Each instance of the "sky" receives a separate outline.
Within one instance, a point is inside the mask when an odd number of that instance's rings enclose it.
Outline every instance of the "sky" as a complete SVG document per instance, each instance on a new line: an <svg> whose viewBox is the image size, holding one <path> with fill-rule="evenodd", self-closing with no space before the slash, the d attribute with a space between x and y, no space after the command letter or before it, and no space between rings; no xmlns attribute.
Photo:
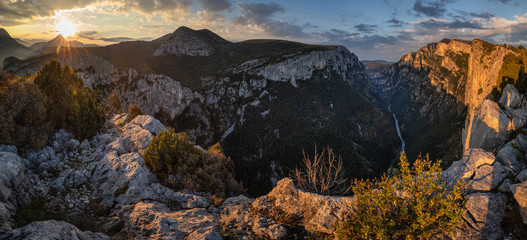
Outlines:
<svg viewBox="0 0 527 240"><path fill-rule="evenodd" d="M12 36L30 43L54 38L57 34L67 32L63 29L69 25L72 34L69 39L93 44L104 45L133 40L152 40L172 32L182 25L195 29L208 29L231 41L238 41L257 38L276 39L284 39L316 44L344 45L353 52L362 60L382 60L397 61L406 53L416 51L426 44L439 41L444 38L470 40L477 38L494 43L501 44L505 43L514 45L527 44L527 0L309 0L287 0L277 1L255 0L58 0L0 0L0 27L5 28Z"/></svg>

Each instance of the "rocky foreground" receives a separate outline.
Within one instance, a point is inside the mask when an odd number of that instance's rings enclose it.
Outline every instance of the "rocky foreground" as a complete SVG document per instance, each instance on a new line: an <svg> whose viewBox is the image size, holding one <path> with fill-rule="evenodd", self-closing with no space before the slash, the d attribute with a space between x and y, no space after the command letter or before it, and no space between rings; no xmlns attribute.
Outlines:
<svg viewBox="0 0 527 240"><path fill-rule="evenodd" d="M153 137L161 131L166 130L165 126L151 116L142 115L130 120L125 113L114 117L107 123L102 133L90 140L78 141L65 131L56 133L50 146L22 157L14 146L0 146L0 239L111 239L224 239L293 239L308 236L329 236L334 232L336 221L344 217L356 207L354 197L323 196L298 190L289 178L281 179L271 192L256 199L240 196L229 198L222 202L215 201L209 194L186 191L174 191L160 184L155 175L145 166L143 155ZM507 87L499 104L488 100L484 101L473 116L472 145L480 145L465 150L462 159L455 161L443 174L449 182L465 179L468 185L466 212L461 223L450 237L454 239L485 239L520 238L527 221L527 135L522 131L527 115L522 105L523 96L519 95L512 85ZM88 219L92 224L70 224L74 216ZM42 204L35 207L36 201Z"/></svg>

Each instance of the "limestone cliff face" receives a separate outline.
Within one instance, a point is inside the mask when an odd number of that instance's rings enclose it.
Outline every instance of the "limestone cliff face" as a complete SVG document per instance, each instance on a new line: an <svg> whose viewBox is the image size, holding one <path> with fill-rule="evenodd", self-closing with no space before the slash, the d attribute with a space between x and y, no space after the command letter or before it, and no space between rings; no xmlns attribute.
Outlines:
<svg viewBox="0 0 527 240"><path fill-rule="evenodd" d="M419 152L429 152L433 157L442 158L448 162L460 157L461 151L469 147L466 143L467 131L461 133L464 128L470 129L472 123L471 118L483 100L491 96L491 92L496 86L499 73L502 68L504 57L508 54L517 54L505 46L493 45L477 39L472 41L452 40L445 39L440 42L427 45L416 52L410 53L402 57L400 61L381 73L375 78L373 83L376 88L392 106L396 115L401 119L403 136L408 142L408 151L415 155Z"/></svg>

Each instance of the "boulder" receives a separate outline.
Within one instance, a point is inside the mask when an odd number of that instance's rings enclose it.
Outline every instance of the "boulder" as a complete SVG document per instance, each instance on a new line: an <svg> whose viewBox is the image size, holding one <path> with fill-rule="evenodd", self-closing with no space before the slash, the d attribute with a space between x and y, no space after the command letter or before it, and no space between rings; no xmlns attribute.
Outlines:
<svg viewBox="0 0 527 240"><path fill-rule="evenodd" d="M82 231L78 229L73 225L69 223L61 221L49 220L50 221L34 222L29 224L23 227L15 229L1 235L0 236L0 240L70 240L109 240L109 237L101 233L95 233L88 231Z"/></svg>
<svg viewBox="0 0 527 240"><path fill-rule="evenodd" d="M502 239L504 234L501 225L505 213L507 198L503 193L493 193L485 192L483 193L475 193L468 195L468 201L466 205L467 210L463 216L463 223L460 224L451 235L452 239ZM463 226L465 223L468 227Z"/></svg>
<svg viewBox="0 0 527 240"><path fill-rule="evenodd" d="M480 191L489 191L497 188L501 182L505 179L506 175L506 171L504 170L499 162L495 162L494 166L488 165L483 165L476 170L476 172L469 185L471 190Z"/></svg>
<svg viewBox="0 0 527 240"><path fill-rule="evenodd" d="M12 145L2 145L4 144L0 145L0 152L10 152L16 154L18 154L18 150L16 146Z"/></svg>
<svg viewBox="0 0 527 240"><path fill-rule="evenodd" d="M515 108L519 107L523 97L516 88L513 84L508 84L502 91L502 95L499 101L499 105L500 104L506 108Z"/></svg>
<svg viewBox="0 0 527 240"><path fill-rule="evenodd" d="M509 129L511 129L514 131L518 130L522 128L526 125L527 121L527 110L523 109L513 109L511 115L512 119L510 123Z"/></svg>
<svg viewBox="0 0 527 240"><path fill-rule="evenodd" d="M218 240L223 239L220 233L217 224L217 219L205 209L201 208L195 209L175 211L171 209L164 204L156 202L137 202L131 211L123 216L125 224L123 231L128 235L129 239L187 239Z"/></svg>
<svg viewBox="0 0 527 240"><path fill-rule="evenodd" d="M75 150L80 146L80 142L78 140L74 139L71 139L67 141L64 145L65 149L67 152L71 152Z"/></svg>
<svg viewBox="0 0 527 240"><path fill-rule="evenodd" d="M507 145L500 149L496 157L506 171L510 174L514 176L518 175L522 170L524 168L524 164L523 164L521 159L524 157L522 153L515 147L511 145Z"/></svg>
<svg viewBox="0 0 527 240"><path fill-rule="evenodd" d="M124 126L122 130L124 137L129 137L134 144L137 148L139 153L143 155L154 136L156 136L159 132L163 131L167 131L166 127L156 119L151 116L147 115L140 115L135 118L129 123Z"/></svg>
<svg viewBox="0 0 527 240"><path fill-rule="evenodd" d="M524 181L524 182L516 184L510 185L510 189L515 199L519 206L520 213L522 217L523 221L523 223L527 225L527 181Z"/></svg>
<svg viewBox="0 0 527 240"><path fill-rule="evenodd" d="M468 133L465 145L469 148L481 148L488 151L492 151L505 143L509 138L512 129L509 129L509 119L506 113L499 108L498 104L486 98L480 105L472 118L472 123L471 127L468 131Z"/></svg>
<svg viewBox="0 0 527 240"><path fill-rule="evenodd" d="M321 232L331 234L335 229L335 224L337 220L342 220L348 213L352 212L356 202L355 197L343 197L325 196L307 192L297 189L290 178L284 178L278 182L276 187L268 194L257 199L252 203L252 207L258 211L269 212L278 211L287 214L293 218L297 217L301 218L300 222L308 231L315 232Z"/></svg>
<svg viewBox="0 0 527 240"><path fill-rule="evenodd" d="M286 228L275 221L253 211L248 203L245 204L241 203L236 205L227 204L221 212L219 222L222 227L222 231L232 236L236 236L240 239L279 239L287 234Z"/></svg>
<svg viewBox="0 0 527 240"><path fill-rule="evenodd" d="M462 159L454 162L449 168L442 173L446 180L452 183L456 182L461 179L468 180L474 176L474 174L479 167L485 165L493 165L495 161L495 156L491 153L479 148L469 148L464 151Z"/></svg>

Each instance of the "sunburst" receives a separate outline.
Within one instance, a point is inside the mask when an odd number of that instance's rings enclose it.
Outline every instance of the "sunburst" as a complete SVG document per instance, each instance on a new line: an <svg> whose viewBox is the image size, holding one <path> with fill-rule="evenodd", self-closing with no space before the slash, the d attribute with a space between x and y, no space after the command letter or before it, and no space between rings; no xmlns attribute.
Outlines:
<svg viewBox="0 0 527 240"><path fill-rule="evenodd" d="M76 33L76 25L70 22L69 20L65 19L61 19L61 21L60 22L56 24L56 29L63 37L67 37L72 36Z"/></svg>

